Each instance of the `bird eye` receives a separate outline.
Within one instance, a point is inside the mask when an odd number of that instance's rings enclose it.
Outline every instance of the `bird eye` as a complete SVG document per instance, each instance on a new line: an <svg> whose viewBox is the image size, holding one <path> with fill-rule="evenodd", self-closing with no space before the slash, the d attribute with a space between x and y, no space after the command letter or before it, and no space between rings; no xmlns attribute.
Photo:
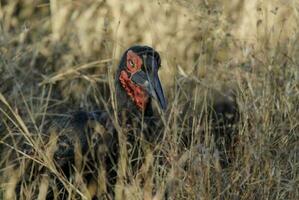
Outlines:
<svg viewBox="0 0 299 200"><path fill-rule="evenodd" d="M134 68L135 67L135 63L131 60L129 60L129 62L130 66Z"/></svg>

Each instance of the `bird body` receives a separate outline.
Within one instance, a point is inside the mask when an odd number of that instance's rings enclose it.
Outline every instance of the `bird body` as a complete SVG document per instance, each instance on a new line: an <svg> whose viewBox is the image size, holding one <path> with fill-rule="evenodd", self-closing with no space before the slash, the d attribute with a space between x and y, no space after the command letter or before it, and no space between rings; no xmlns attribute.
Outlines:
<svg viewBox="0 0 299 200"><path fill-rule="evenodd" d="M56 119L57 123L53 123L50 130L58 135L57 144L53 157L57 167L66 177L70 177L74 172L73 168L84 171L84 178L88 181L93 180L97 180L97 171L100 165L105 165L107 172L107 185L113 185L116 183L117 171L117 164L119 156L119 134L126 132L127 141L134 147L142 137L139 133L141 132L145 133L145 139L153 141L151 138L157 139L157 119L153 113L153 109L151 104L152 100L156 100L162 109L166 109L166 102L158 75L158 70L160 66L160 59L159 55L153 48L145 46L134 46L125 51L118 68L115 79L116 94L118 106L117 120L113 118L108 111L77 111L72 113L63 119ZM82 156L86 158L83 169L79 161ZM115 123L120 124L122 129L122 133L118 133ZM136 150L130 152L137 155Z"/></svg>

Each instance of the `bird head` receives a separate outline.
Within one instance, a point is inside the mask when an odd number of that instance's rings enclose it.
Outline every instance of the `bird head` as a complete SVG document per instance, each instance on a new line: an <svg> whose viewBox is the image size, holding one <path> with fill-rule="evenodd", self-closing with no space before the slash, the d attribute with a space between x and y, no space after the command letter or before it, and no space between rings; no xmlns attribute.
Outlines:
<svg viewBox="0 0 299 200"><path fill-rule="evenodd" d="M158 102L159 106L164 110L166 109L166 102L161 84L159 78L158 73L161 63L160 57L158 53L153 48L146 46L133 46L126 50L121 59L116 77L116 83L118 95L118 101L123 105L135 106L137 110L145 112L149 107L152 99Z"/></svg>

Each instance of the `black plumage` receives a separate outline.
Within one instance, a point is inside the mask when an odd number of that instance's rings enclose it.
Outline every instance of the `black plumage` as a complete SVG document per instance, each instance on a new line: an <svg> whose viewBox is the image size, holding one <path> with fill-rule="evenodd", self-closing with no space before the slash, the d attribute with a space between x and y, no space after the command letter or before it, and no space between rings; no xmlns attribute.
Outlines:
<svg viewBox="0 0 299 200"><path fill-rule="evenodd" d="M167 107L160 81L157 73L161 63L159 54L153 48L146 46L133 46L124 52L115 76L115 83L117 106L117 117L115 118L109 112L100 110L88 112L86 111L79 111L73 112L66 116L54 119L49 127L49 132L57 134L56 149L53 156L54 161L58 170L64 174L66 178L72 177L75 171L82 171L86 182L94 181L97 182L98 171L99 167L105 168L107 175L107 183L95 183L107 185L108 193L113 193L113 185L115 184L117 175L117 165L119 154L119 134L116 127L116 123L123 129L126 135L129 146L139 145L141 137L150 142L158 141L161 130L158 126L159 120L154 114L152 105L152 101L156 100L163 110ZM137 152L134 149L130 154L134 154L138 157ZM51 191L47 197L51 199ZM85 158L84 163L80 158ZM138 166L133 163L134 167ZM60 188L63 189L62 183ZM143 135L139 135L142 131ZM120 78L123 74L123 79Z"/></svg>

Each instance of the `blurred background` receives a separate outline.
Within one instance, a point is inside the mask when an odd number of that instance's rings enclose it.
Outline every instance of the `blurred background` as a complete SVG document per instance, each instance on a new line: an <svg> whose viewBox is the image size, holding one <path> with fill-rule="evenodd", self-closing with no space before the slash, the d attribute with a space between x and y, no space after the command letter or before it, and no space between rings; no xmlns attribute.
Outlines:
<svg viewBox="0 0 299 200"><path fill-rule="evenodd" d="M248 72L257 71L273 64L273 58L281 64L290 61L289 58L294 58L293 62L297 62L298 48L298 11L299 3L294 0L283 1L279 0L249 1L238 0L212 1L205 0L191 1L186 0L168 1L164 0L150 1L135 1L125 2L120 0L98 1L91 0L83 1L64 0L60 1L24 0L2 1L0 9L1 29L0 41L1 65L1 78L6 85L1 87L10 87L6 80L12 81L16 80L20 85L26 84L27 88L21 86L24 90L30 89L29 84L45 83L55 74L63 73L69 69L87 63L91 63L87 70L80 70L83 74L89 70L93 77L105 81L105 73L110 67L113 72L117 66L119 57L125 49L134 44L144 44L152 46L158 50L162 57L162 69L160 74L164 87L169 88L174 85L177 74L192 75L202 79L222 80L226 78L230 81L240 79ZM82 103L90 82L78 73L74 79L74 72L67 72L72 75L63 75L53 82L58 83L62 96L66 98L72 96ZM100 63L90 62L105 61Z"/></svg>

